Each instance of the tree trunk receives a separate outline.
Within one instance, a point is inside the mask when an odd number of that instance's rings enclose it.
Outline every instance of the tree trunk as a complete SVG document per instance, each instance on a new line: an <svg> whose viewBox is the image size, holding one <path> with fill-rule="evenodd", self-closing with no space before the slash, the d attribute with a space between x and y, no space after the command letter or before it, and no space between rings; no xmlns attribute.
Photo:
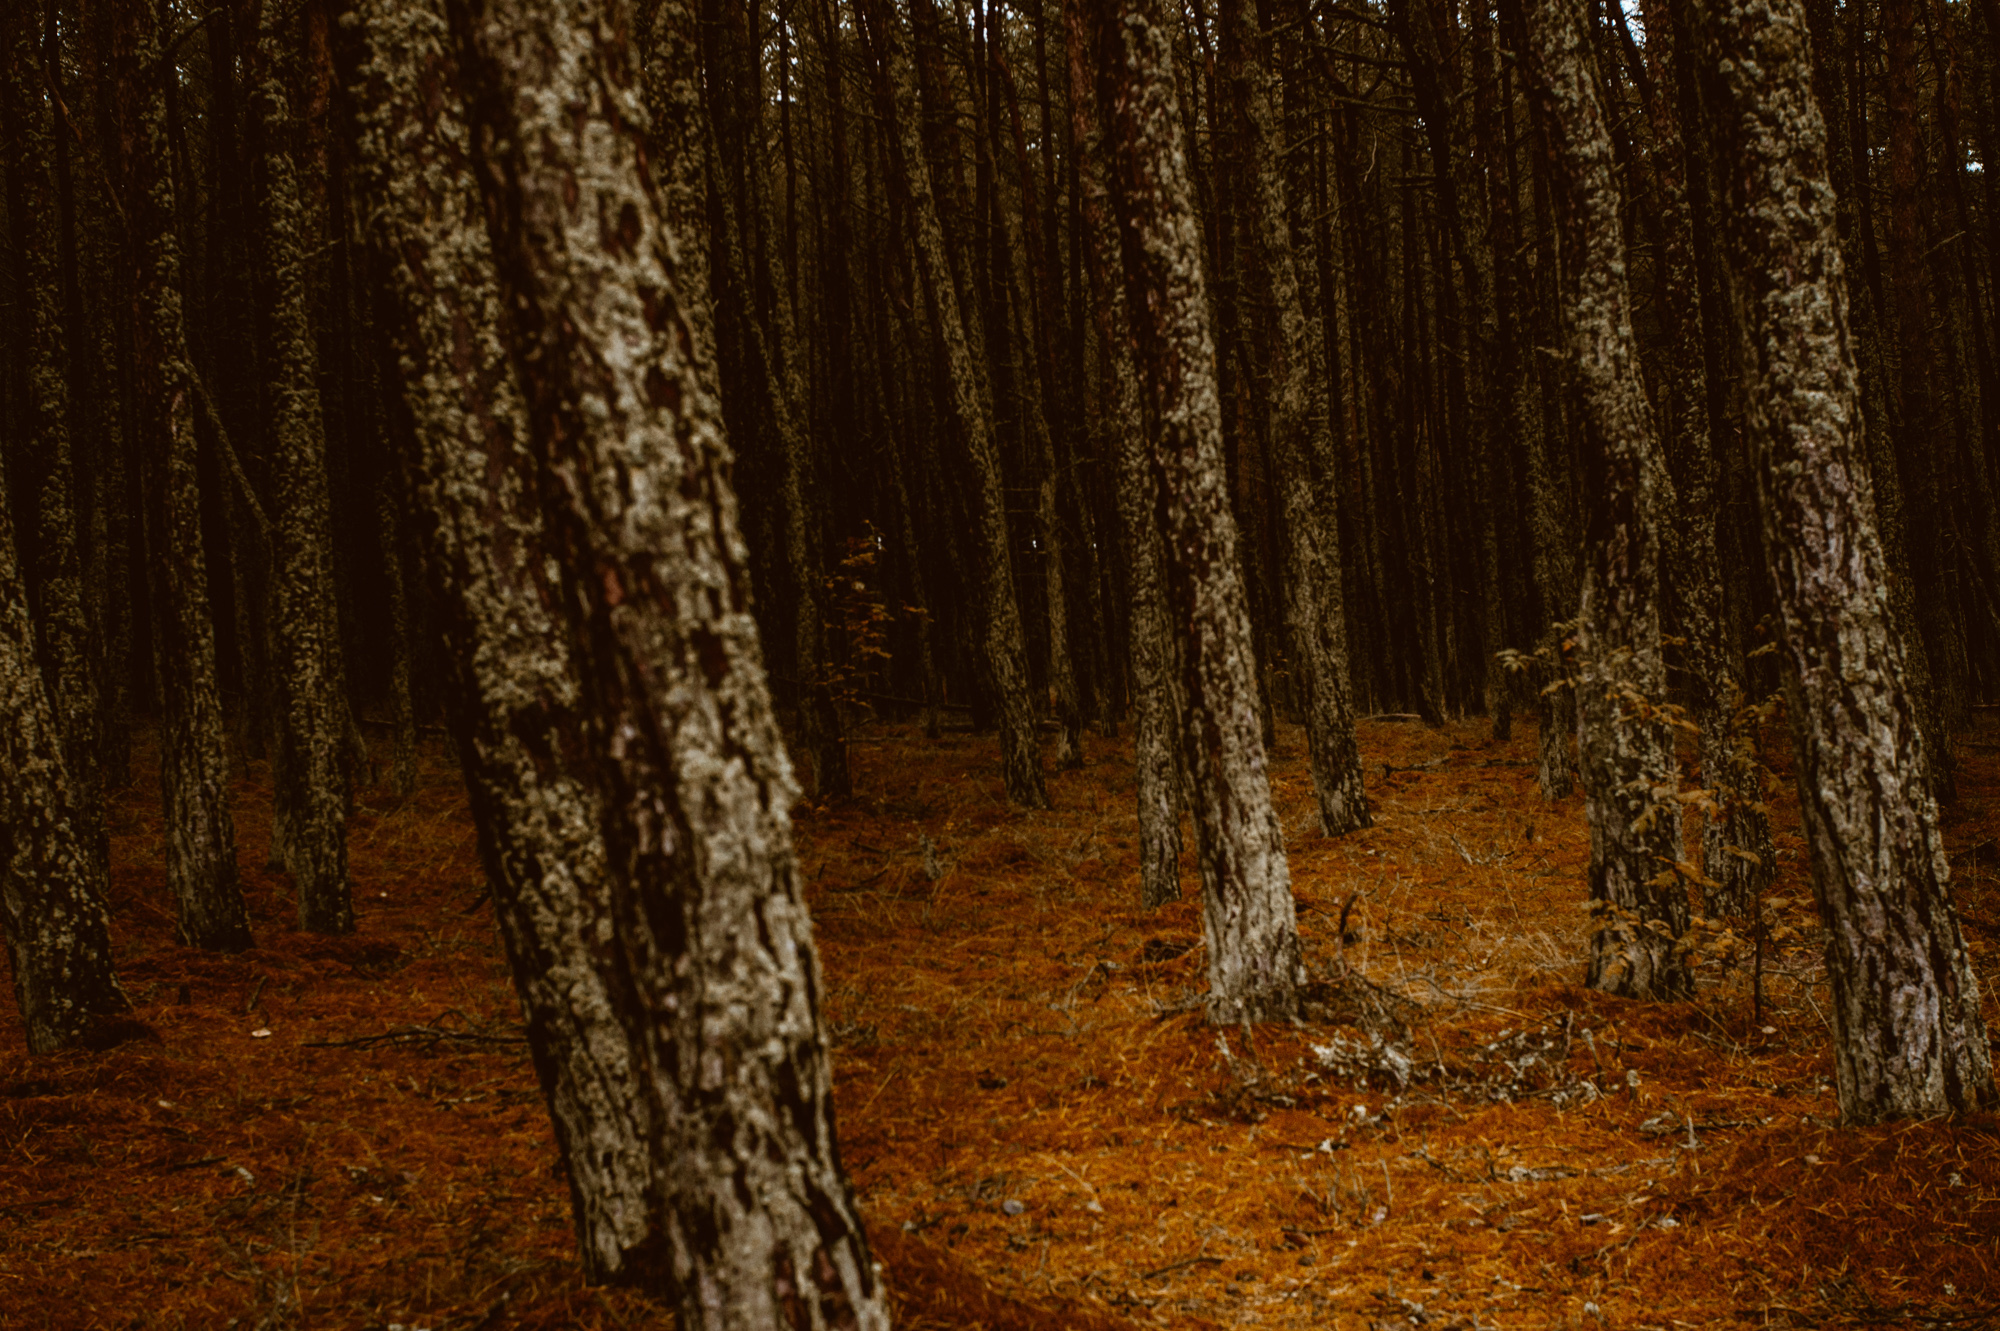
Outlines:
<svg viewBox="0 0 2000 1331"><path fill-rule="evenodd" d="M1310 759L1322 831L1332 837L1370 825L1351 705L1337 510L1333 498L1331 419L1324 369L1313 343L1302 300L1280 164L1281 146L1253 0L1223 0L1219 19L1237 105L1250 215L1253 278L1276 326L1270 339L1270 431L1283 501L1286 617L1304 688Z"/></svg>
<svg viewBox="0 0 2000 1331"><path fill-rule="evenodd" d="M1700 162L1689 151L1682 122L1680 89L1694 79L1675 43L1675 23L1657 0L1646 7L1647 54L1659 76L1651 105L1654 177L1659 189L1658 221L1666 242L1656 270L1667 339L1659 399L1666 455L1675 480L1678 555L1670 572L1686 654L1703 783L1714 805L1704 825L1702 868L1707 914L1746 917L1775 872L1775 862L1754 733L1743 733L1738 714L1747 701L1726 633L1717 518L1720 472L1712 433L1700 275L1696 261L1696 195L1702 195L1702 222L1712 224Z"/></svg>
<svg viewBox="0 0 2000 1331"><path fill-rule="evenodd" d="M786 813L795 791L764 682L717 403L704 384L677 246L645 174L645 124L623 13L582 4L496 3L454 29L440 4L369 0L358 7L369 58L354 80L367 106L360 143L417 453L410 461L459 687L454 727L531 1041L568 1169L586 1268L593 1278L645 1285L677 1299L684 1328L887 1327L887 1311L835 1147L819 973ZM476 94L462 109L445 89Z"/></svg>
<svg viewBox="0 0 2000 1331"><path fill-rule="evenodd" d="M1926 741L1905 685L1905 646L1885 602L1886 562L1875 528L1823 121L1811 92L1806 17L1798 0L1706 0L1700 7L1711 126L1730 196L1723 212L1745 366L1767 566L1778 594L1788 671L1789 713L1799 756L1798 786L1827 941L1838 1092L1844 1119L1859 1122L1993 1107L1996 1100L1979 990L1950 900L1947 866L1932 793L1909 776L1926 771Z"/></svg>
<svg viewBox="0 0 2000 1331"><path fill-rule="evenodd" d="M943 359L952 429L969 455L974 483L985 639L985 661L999 704L1003 770L1009 801L1024 808L1048 808L1029 686L1021 618L1014 585L999 457L988 404L961 311L923 142L922 115L905 22L885 0L871 0L864 6L883 58L894 115L892 153L900 177L924 296Z"/></svg>
<svg viewBox="0 0 2000 1331"><path fill-rule="evenodd" d="M1209 1015L1216 1023L1293 1018L1305 978L1282 835L1270 797L1245 599L1223 455L1214 347L1168 29L1154 0L1072 0L1086 8L1087 23L1072 22L1072 39L1089 34L1095 53L1072 54L1072 62L1099 71L1097 104L1105 109L1108 174L1148 446L1146 455L1165 552L1163 570L1184 691L1181 724L1204 889L1204 920L1210 978Z"/></svg>
<svg viewBox="0 0 2000 1331"><path fill-rule="evenodd" d="M1578 632L1578 738L1591 842L1591 895L1597 919L1589 976L1590 987L1635 997L1676 996L1690 986L1684 959L1675 945L1689 922L1687 896L1676 867L1682 858L1673 743L1661 709L1667 701L1659 624L1659 443L1639 372L1611 141L1594 71L1586 0L1531 0L1526 9L1532 74L1546 105L1552 172L1563 223L1565 321L1583 428L1588 523L1581 623Z"/></svg>
<svg viewBox="0 0 2000 1331"><path fill-rule="evenodd" d="M124 204L138 258L135 329L142 492L150 509L150 570L154 656L164 701L160 740L161 774L167 831L167 876L178 905L178 937L190 946L236 951L252 944L239 880L201 518L194 424L196 385L185 337L180 289L181 254L174 182L169 170L156 10L142 4L108 6L113 84L101 93L114 101L125 172Z"/></svg>
<svg viewBox="0 0 2000 1331"><path fill-rule="evenodd" d="M0 476L0 828L0 917L12 963L14 986L31 1052L44 1053L75 1046L102 1047L117 1040L130 1025L116 1020L131 1009L114 971L102 895L103 869L94 863L77 829L56 716L36 663L35 637L14 540L4 476Z"/></svg>
<svg viewBox="0 0 2000 1331"><path fill-rule="evenodd" d="M822 801L851 798L853 787L841 717L834 695L825 621L826 576L819 530L820 495L814 443L810 433L802 354L796 335L784 247L776 242L778 224L765 181L760 56L741 27L746 11L730 8L718 48L725 66L711 75L721 159L743 163L744 196L739 198L728 178L711 179L722 222L716 241L727 291L735 304L780 456L784 555L794 588L794 633L801 736L814 776L814 792ZM752 235L761 236L769 300L761 300L749 250ZM707 248L701 245L690 257L699 262Z"/></svg>
<svg viewBox="0 0 2000 1331"><path fill-rule="evenodd" d="M109 866L99 758L99 704L78 530L68 388L70 330L64 325L56 185L52 177L53 137L41 73L45 65L37 45L37 9L23 0L0 19L0 82L0 116L16 264L17 298L25 314L19 328L26 398L22 420L27 447L16 454L40 478L34 509L42 655L67 773L69 820L88 873L101 884ZM25 479L31 470L23 466L16 476Z"/></svg>
<svg viewBox="0 0 2000 1331"><path fill-rule="evenodd" d="M1180 897L1181 815L1183 784L1180 673L1164 582L1165 545L1155 515L1160 511L1158 481L1151 467L1120 251L1105 168L1103 130L1096 101L1094 49L1081 7L1066 6L1071 112L1078 164L1078 188L1093 307L1105 364L1102 423L1114 436L1110 450L1117 473L1118 510L1127 553L1135 770L1140 846L1140 895L1143 906L1154 908Z"/></svg>
<svg viewBox="0 0 2000 1331"><path fill-rule="evenodd" d="M295 885L299 928L332 935L352 932L355 925L347 863L347 790L340 764L344 706L327 663L339 646L332 580L331 516L316 353L307 314L305 221L290 144L295 119L277 72L287 63L281 42L269 38L259 45L264 78L248 97L262 147L258 199L267 355L272 487L270 633L273 642L278 725L274 753L273 840Z"/></svg>

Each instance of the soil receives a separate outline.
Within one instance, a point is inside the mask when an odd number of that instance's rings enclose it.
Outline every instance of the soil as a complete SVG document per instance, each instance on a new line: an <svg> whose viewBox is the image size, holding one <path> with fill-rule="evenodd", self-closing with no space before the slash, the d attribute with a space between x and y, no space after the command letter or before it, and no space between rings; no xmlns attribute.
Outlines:
<svg viewBox="0 0 2000 1331"><path fill-rule="evenodd" d="M1315 1016L1297 1027L1216 1030L1200 1014L1205 972L1192 864L1179 902L1153 913L1137 906L1137 833L1128 742L1092 737L1082 771L1051 774L1052 812L1007 808L991 739L875 724L856 736L855 803L797 810L798 844L822 948L843 1153L904 1328L1596 1328L1867 1325L2000 1326L2000 1120L1986 1116L1855 1129L1837 1127L1815 920L1787 772L1771 781L1781 862L1760 969L1745 926L1706 933L1696 1002L1643 1005L1585 991L1587 834L1578 797L1547 806L1535 791L1531 728L1494 744L1483 722L1428 728L1410 717L1361 723L1375 828L1333 840L1317 832L1302 732L1283 727L1272 768L1315 985ZM115 941L125 984L153 1037L100 1053L30 1057L12 1008L0 1017L0 1328L668 1328L674 1317L640 1295L584 1286L573 1258L567 1198L478 867L465 795L445 754L429 752L413 798L366 790L352 826L358 934L334 940L298 933L284 876L267 869L268 772L251 762L236 790L242 864L259 946L238 956L206 956L173 943L154 770L144 765L113 811ZM1961 801L1946 813L1958 906L1980 975L1992 985L2000 923L2000 735L1984 720L1962 746Z"/></svg>

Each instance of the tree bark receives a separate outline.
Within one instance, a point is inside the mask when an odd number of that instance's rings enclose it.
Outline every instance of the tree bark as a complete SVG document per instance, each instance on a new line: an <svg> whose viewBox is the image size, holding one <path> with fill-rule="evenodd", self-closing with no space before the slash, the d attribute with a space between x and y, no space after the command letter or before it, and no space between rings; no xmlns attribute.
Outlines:
<svg viewBox="0 0 2000 1331"><path fill-rule="evenodd" d="M177 936L188 945L233 952L252 944L239 878L201 517L194 425L196 386L186 342L180 287L182 259L174 182L168 168L167 129L156 9L142 4L107 6L102 19L110 24L111 84L100 93L113 101L124 169L124 205L137 258L135 341L142 491L150 508L150 571L154 656L164 701L160 739L161 775L167 836L167 877L178 906Z"/></svg>
<svg viewBox="0 0 2000 1331"><path fill-rule="evenodd" d="M272 476L270 633L273 641L278 724L274 754L273 842L295 886L300 929L342 935L355 929L346 847L348 791L340 763L344 707L328 658L340 649L332 581L332 526L316 352L307 312L306 224L290 144L295 118L278 72L286 62L282 42L269 38L260 44L263 80L248 97L262 147L257 198L269 383L266 391Z"/></svg>
<svg viewBox="0 0 2000 1331"><path fill-rule="evenodd" d="M21 321L26 448L15 455L31 463L40 480L34 508L42 656L67 771L69 819L88 868L97 883L104 882L109 856L99 758L99 703L84 585L70 426L69 352L59 254L65 239L59 234L52 129L43 82L36 7L23 2L0 18L0 52L4 52L0 116L15 253L17 297L26 317Z"/></svg>
<svg viewBox="0 0 2000 1331"><path fill-rule="evenodd" d="M35 637L15 545L4 475L0 475L0 918L12 963L14 986L31 1052L44 1053L75 1046L102 1047L119 1039L130 1004L115 975L101 890L103 872L78 834L57 718L36 663Z"/></svg>
<svg viewBox="0 0 2000 1331"><path fill-rule="evenodd" d="M1117 474L1117 504L1127 554L1135 775L1140 843L1140 898L1148 909L1179 899L1183 762L1179 730L1182 708L1177 648L1164 586L1165 547L1155 516L1160 510L1157 478L1151 468L1121 255L1106 174L1102 118L1096 102L1094 47L1082 8L1066 5L1071 114L1077 156L1080 215L1098 335L1105 363L1102 424L1114 434L1110 450Z"/></svg>
<svg viewBox="0 0 2000 1331"><path fill-rule="evenodd" d="M1527 19L1532 74L1546 108L1552 173L1564 227L1563 301L1569 354L1576 375L1583 433L1588 522L1581 621L1578 632L1578 740L1591 843L1590 894L1597 919L1589 975L1590 987L1635 997L1676 996L1690 986L1684 960L1675 945L1688 926L1688 900L1676 867L1682 859L1674 749L1662 709L1668 699L1659 625L1659 442L1639 372L1612 144L1594 73L1587 0L1529 0Z"/></svg>
<svg viewBox="0 0 2000 1331"><path fill-rule="evenodd" d="M1175 78L1171 36L1155 0L1075 0L1088 22L1072 24L1073 38L1089 33L1095 53L1071 56L1099 73L1097 102L1105 112L1108 174L1148 446L1146 456L1165 553L1162 572L1182 671L1181 725L1204 890L1204 926L1209 962L1209 1016L1219 1024L1295 1017L1305 976L1281 830L1271 803L1244 591L1223 456L1214 346Z"/></svg>
<svg viewBox="0 0 2000 1331"><path fill-rule="evenodd" d="M1222 0L1219 19L1235 97L1249 201L1253 279L1276 325L1270 340L1270 431L1283 501L1286 617L1304 688L1310 759L1322 831L1332 837L1370 825L1351 701L1337 510L1333 495L1331 416L1324 372L1304 310L1280 164L1281 147L1254 0Z"/></svg>
<svg viewBox="0 0 2000 1331"><path fill-rule="evenodd" d="M1653 176L1659 191L1658 221L1666 243L1656 267L1667 341L1659 398L1665 449L1674 480L1679 541L1670 577L1686 654L1703 783L1714 805L1704 825L1702 868L1707 913L1743 917L1753 911L1760 892L1773 878L1775 862L1754 733L1745 733L1737 717L1747 700L1726 633L1717 514L1721 477L1711 426L1706 341L1696 249L1695 195L1705 193L1701 162L1689 151L1677 92L1694 78L1676 44L1675 22L1656 0L1646 6L1647 55L1659 77L1651 103ZM1711 207L1702 206L1703 221L1712 223Z"/></svg>
<svg viewBox="0 0 2000 1331"><path fill-rule="evenodd" d="M944 364L947 406L953 431L969 455L975 493L986 663L999 705L1003 771L1009 801L1024 808L1048 808L1028 680L1022 625L1014 584L998 450L993 434L990 408L968 338L923 141L923 118L905 21L886 0L870 0L864 7L883 57L893 113L891 154L899 174L923 292Z"/></svg>
<svg viewBox="0 0 2000 1331"><path fill-rule="evenodd" d="M645 125L623 12L589 3L496 3L454 26L440 3L364 0L361 147L417 453L410 461L459 687L454 727L533 1048L569 1173L586 1268L593 1278L645 1285L676 1299L685 1328L887 1327L887 1311L835 1147L818 966L790 839L791 778L764 681L717 402L704 385L678 249L646 174Z"/></svg>
<svg viewBox="0 0 2000 1331"><path fill-rule="evenodd" d="M1798 786L1827 946L1838 1092L1844 1119L1859 1122L1991 1107L1996 1099L1979 992L1950 899L1948 871L1932 791L1910 777L1926 770L1926 741L1905 686L1906 647L1885 599L1888 568L1875 528L1824 123L1811 91L1806 17L1799 0L1702 0L1702 55L1713 133L1730 195L1723 216L1744 360L1767 566L1778 597L1787 661L1788 708L1799 758Z"/></svg>

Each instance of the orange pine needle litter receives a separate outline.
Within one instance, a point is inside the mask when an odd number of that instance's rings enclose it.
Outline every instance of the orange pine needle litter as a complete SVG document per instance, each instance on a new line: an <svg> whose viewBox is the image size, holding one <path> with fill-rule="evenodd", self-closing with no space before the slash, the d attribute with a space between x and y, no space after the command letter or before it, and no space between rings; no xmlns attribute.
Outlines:
<svg viewBox="0 0 2000 1331"><path fill-rule="evenodd" d="M1763 1023L1754 1020L1746 971L1709 963L1696 1004L1634 1005L1584 991L1586 831L1578 798L1547 807L1533 789L1533 734L1494 745L1483 726L1366 721L1361 736L1378 826L1334 841L1317 833L1302 733L1284 728L1272 769L1308 951L1343 1022L1218 1032L1191 1006L1206 982L1191 854L1181 902L1153 914L1136 906L1137 833L1128 745L1093 738L1083 772L1051 774L1052 812L1020 813L1004 805L991 740L875 725L856 736L856 804L798 811L799 851L822 947L842 1146L903 1328L1006 1331L1217 1326L1372 1328L2000 1325L2000 1121L1986 1117L1839 1130L1796 811L1775 782L1784 914L1805 936L1767 961ZM236 958L195 954L172 943L153 772L143 770L114 810L114 926L125 985L159 1039L101 1053L30 1058L11 1008L0 1025L0 1327L671 1327L673 1316L639 1295L583 1286L573 1258L568 1208L453 769L434 754L412 800L367 791L352 826L359 934L337 941L296 934L283 876L263 871L270 806L261 763L237 787L241 856L260 947ZM1947 826L1957 903L1979 971L1991 983L2000 911L1992 880L1998 745L1972 744Z"/></svg>

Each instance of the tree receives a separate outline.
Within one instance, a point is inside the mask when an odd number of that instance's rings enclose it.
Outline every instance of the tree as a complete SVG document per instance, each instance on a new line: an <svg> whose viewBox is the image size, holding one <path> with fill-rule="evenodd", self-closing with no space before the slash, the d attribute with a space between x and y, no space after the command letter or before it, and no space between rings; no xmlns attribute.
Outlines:
<svg viewBox="0 0 2000 1331"><path fill-rule="evenodd" d="M236 951L252 943L239 878L202 527L194 419L197 387L187 347L180 286L182 265L174 178L169 168L165 87L168 65L162 60L156 8L140 4L94 7L103 98L109 103L119 141L122 193L136 275L134 321L141 487L146 499L155 665L165 703L161 727L161 777L168 837L168 881L178 904L180 939L191 946Z"/></svg>
<svg viewBox="0 0 2000 1331"><path fill-rule="evenodd" d="M47 68L36 39L36 9L18 4L0 19L0 48L7 66L0 78L0 135L4 140L7 193L14 240L17 290L27 317L22 382L27 391L25 445L17 455L37 468L40 481L34 507L43 650L51 685L50 692L70 780L71 816L81 847L102 882L108 858L99 757L99 693L86 604L70 423L71 405L68 387L68 330L64 319L50 99L43 94L41 73Z"/></svg>
<svg viewBox="0 0 2000 1331"><path fill-rule="evenodd" d="M1838 1094L1844 1120L1858 1122L1990 1107L1997 1101L1978 985L1952 905L1934 798L1925 780L1927 737L1905 683L1908 648L1887 603L1889 571L1876 527L1823 118L1812 93L1806 14L1798 0L1703 0L1699 13L1704 89L1728 192L1724 230L1757 475L1767 571L1776 590L1783 632L1788 710L1799 760L1798 785L1820 914L1826 928Z"/></svg>
<svg viewBox="0 0 2000 1331"><path fill-rule="evenodd" d="M1180 726L1201 870L1210 985L1208 1015L1218 1023L1295 1017L1305 976L1281 830L1271 803L1243 583L1226 485L1214 349L1169 32L1155 0L1074 0L1085 18L1071 23L1072 42L1089 41L1090 51L1072 54L1072 65L1098 70L1095 102L1106 118L1107 173L1147 445L1145 460L1163 539L1162 571L1180 668Z"/></svg>
<svg viewBox="0 0 2000 1331"><path fill-rule="evenodd" d="M258 197L265 309L273 496L271 519L271 635L274 645L278 721L274 760L273 846L297 889L300 928L339 935L355 928L347 863L347 794L340 764L344 706L328 657L339 649L331 565L331 520L315 348L307 312L305 258L306 226L289 139L294 120L280 73L285 55L282 43L270 38L259 44L263 77L249 97L262 142Z"/></svg>
<svg viewBox="0 0 2000 1331"><path fill-rule="evenodd" d="M1570 358L1577 378L1587 495L1584 587L1578 643L1578 737L1591 840L1590 894L1598 913L1589 976L1591 987L1634 996L1667 996L1685 991L1688 977L1675 945L1688 926L1688 903L1676 869L1682 858L1673 744L1662 710L1667 700L1659 624L1661 461L1658 438L1639 371L1611 139L1597 88L1586 0L1529 0L1527 18L1532 74L1546 104L1551 170L1561 208L1565 321Z"/></svg>
<svg viewBox="0 0 2000 1331"><path fill-rule="evenodd" d="M56 715L36 662L36 643L14 541L5 475L0 473L0 916L12 964L15 991L33 1053L115 1042L128 1027L118 1020L131 1009L114 971L102 892L104 870L79 832Z"/></svg>
<svg viewBox="0 0 2000 1331"><path fill-rule="evenodd" d="M1304 686L1311 764L1322 831L1332 837L1370 825L1350 698L1338 520L1333 501L1333 449L1322 353L1314 341L1301 298L1268 74L1252 0L1223 0L1220 17L1241 134L1254 281L1275 325L1269 338L1270 430L1283 500L1286 620Z"/></svg>
<svg viewBox="0 0 2000 1331"><path fill-rule="evenodd" d="M887 1327L884 1299L836 1152L818 968L789 832L793 783L766 691L717 402L698 373L702 319L683 313L679 253L646 170L646 120L624 12L588 4L497 3L473 18L437 3L367 0L357 6L358 141L413 451L407 460L456 681L453 726L534 1055L568 1171L584 1265L593 1278L643 1285L674 1297L689 1328Z"/></svg>
<svg viewBox="0 0 2000 1331"><path fill-rule="evenodd" d="M1093 309L1104 363L1106 428L1113 433L1112 455L1117 471L1118 511L1125 543L1130 604L1129 651L1134 712L1134 756L1140 844L1140 894L1143 905L1153 908L1180 897L1181 817L1184 761L1180 733L1181 701L1177 649L1164 587L1165 546L1155 516L1159 511L1158 482L1151 468L1118 238L1106 172L1102 117L1097 107L1095 49L1082 6L1065 6L1072 121L1078 156L1079 220L1086 234L1078 241L1088 256Z"/></svg>
<svg viewBox="0 0 2000 1331"><path fill-rule="evenodd" d="M999 707L1003 770L1009 801L1026 808L1048 807L1029 691L1021 618L1014 586L999 455L993 435L991 396L968 331L977 326L963 315L923 142L922 115L909 33L902 18L886 0L869 0L862 6L880 54L881 74L887 86L892 135L890 153L904 200L923 297L943 365L945 405L953 433L969 458L978 528L976 536L984 629L984 660Z"/></svg>

